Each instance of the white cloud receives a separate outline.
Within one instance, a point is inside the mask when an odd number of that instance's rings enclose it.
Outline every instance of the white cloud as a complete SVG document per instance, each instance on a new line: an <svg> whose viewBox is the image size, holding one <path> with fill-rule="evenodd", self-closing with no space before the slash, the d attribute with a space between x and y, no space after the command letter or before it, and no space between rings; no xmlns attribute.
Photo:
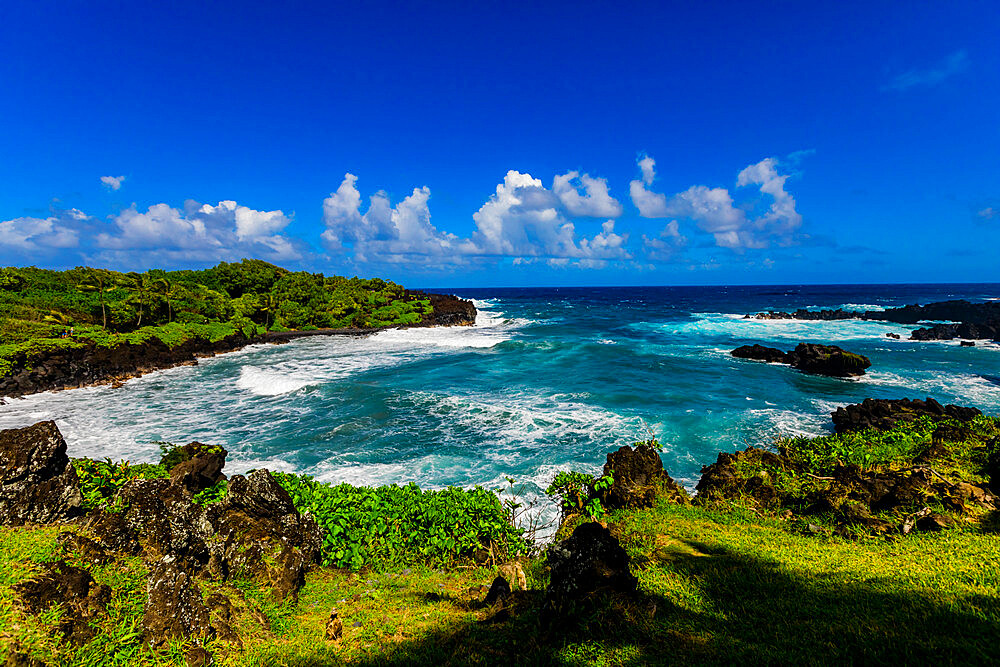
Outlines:
<svg viewBox="0 0 1000 667"><path fill-rule="evenodd" d="M673 259L677 252L687 244L687 238L680 233L678 220L672 220L665 225L658 237L652 237L642 236L643 246L647 258L651 260L664 261Z"/></svg>
<svg viewBox="0 0 1000 667"><path fill-rule="evenodd" d="M893 90L902 92L911 88L921 86L935 86L947 79L966 70L970 63L967 52L963 49L953 53L934 66L926 69L912 69L895 76L889 83L882 87L883 90Z"/></svg>
<svg viewBox="0 0 1000 667"><path fill-rule="evenodd" d="M977 216L985 220L991 220L1000 217L1000 210L992 207L988 207L981 210L977 213Z"/></svg>
<svg viewBox="0 0 1000 667"><path fill-rule="evenodd" d="M214 206L187 200L182 210L163 203L152 205L143 213L133 205L112 218L112 230L96 235L96 246L112 251L122 251L122 255L145 253L150 260L160 258L208 261L252 256L274 261L300 260L303 256L298 243L279 233L289 224L290 220L282 211L258 211L229 200L222 201Z"/></svg>
<svg viewBox="0 0 1000 667"><path fill-rule="evenodd" d="M667 206L666 195L650 191L647 186L651 185L655 177L655 160L651 157L645 156L638 161L642 176L640 180L634 180L630 182L630 196L633 203L638 209L642 217L651 218L665 217L669 215Z"/></svg>
<svg viewBox="0 0 1000 667"><path fill-rule="evenodd" d="M111 190L116 191L120 189L126 177L124 176L103 176L99 178L102 184Z"/></svg>
<svg viewBox="0 0 1000 667"><path fill-rule="evenodd" d="M794 198L784 188L788 175L778 174L778 161L774 158L767 158L742 170L737 177L737 187L758 186L760 192L771 198L772 202L768 210L755 218L748 218L746 208L737 206L730 191L725 188L696 185L668 199L665 195L649 191L646 186L653 182L655 161L648 157L640 162L644 180L632 180L631 185L632 198L643 217L653 218L668 217L686 218L695 221L700 229L713 235L717 246L738 250L768 247L772 238L776 238L782 243L790 243L794 231L801 226L802 216L797 212Z"/></svg>
<svg viewBox="0 0 1000 667"><path fill-rule="evenodd" d="M612 220L603 223L601 232L590 238L577 236L575 225L563 215L563 209L586 210L589 214L621 207L607 193L606 181L571 172L554 180L563 196L545 188L540 179L511 169L486 202L472 215L476 230L467 238L437 229L431 222L428 204L430 191L427 187L415 188L411 194L394 208L383 191L371 196L367 213L360 214L361 197L356 187L357 177L347 173L339 188L324 201L324 221L327 229L321 236L330 249L358 262L394 262L427 267L442 264L459 264L511 257L518 264L532 258L564 260L603 259L625 259L629 256L625 246L627 235L616 234ZM582 195L571 182L578 178L586 194Z"/></svg>
<svg viewBox="0 0 1000 667"><path fill-rule="evenodd" d="M553 180L552 190L570 215L590 217L619 217L622 213L622 208L619 202L610 196L606 179L592 177L587 174L580 175L578 171L571 171L563 175L556 175ZM586 194L581 195L579 190L581 184Z"/></svg>
<svg viewBox="0 0 1000 667"><path fill-rule="evenodd" d="M58 249L73 248L79 245L79 232L70 225L87 217L75 208L47 218L22 217L0 222L0 250L9 251L33 252L45 249Z"/></svg>

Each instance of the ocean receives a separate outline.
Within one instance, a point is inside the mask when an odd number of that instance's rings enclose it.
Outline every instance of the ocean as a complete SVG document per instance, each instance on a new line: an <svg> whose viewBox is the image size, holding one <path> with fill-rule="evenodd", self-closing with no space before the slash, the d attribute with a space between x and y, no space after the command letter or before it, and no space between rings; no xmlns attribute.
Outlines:
<svg viewBox="0 0 1000 667"><path fill-rule="evenodd" d="M673 477L692 490L703 466L714 461L718 452L771 444L779 435L831 433L830 411L865 398L931 398L1000 414L1000 346L991 343L965 349L956 342L916 342L905 340L913 326L863 321L808 322L742 319L744 314L770 309L822 308L873 309L956 298L978 300L1000 298L1000 285L837 286L461 289L449 291L474 300L480 312L475 327L390 330L367 337L310 337L282 345L262 345L137 378L116 389L106 386L40 394L0 404L0 428L18 427L53 418L67 440L70 456L156 461L161 441L182 444L195 440L228 448L228 474L259 468L311 474L322 481L375 485L413 482L430 489L449 485L503 487L513 477L529 499L538 496L559 469L599 472L608 451L653 436L663 444L663 464ZM757 343L788 349L803 341L836 344L873 360L867 375L855 381L809 376L785 366L735 360L728 352L739 345ZM904 340L888 339L886 333L899 333Z"/></svg>

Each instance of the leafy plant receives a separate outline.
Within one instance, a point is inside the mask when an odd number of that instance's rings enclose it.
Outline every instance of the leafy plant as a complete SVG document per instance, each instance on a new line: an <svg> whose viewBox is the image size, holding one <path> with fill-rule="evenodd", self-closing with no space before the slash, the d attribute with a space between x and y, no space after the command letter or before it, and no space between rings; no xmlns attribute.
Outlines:
<svg viewBox="0 0 1000 667"><path fill-rule="evenodd" d="M605 512L599 493L608 489L613 485L613 473L597 478L590 474L573 471L559 471L544 493L550 496L555 496L559 498L561 509L564 517L576 513L595 519L600 518Z"/></svg>
<svg viewBox="0 0 1000 667"><path fill-rule="evenodd" d="M115 463L109 458L102 460L87 459L83 458L72 461L78 477L83 498L83 507L88 510L110 507L110 503L120 488L130 481L139 478L148 479L169 477L167 471L161 466L149 464L131 464L126 461Z"/></svg>

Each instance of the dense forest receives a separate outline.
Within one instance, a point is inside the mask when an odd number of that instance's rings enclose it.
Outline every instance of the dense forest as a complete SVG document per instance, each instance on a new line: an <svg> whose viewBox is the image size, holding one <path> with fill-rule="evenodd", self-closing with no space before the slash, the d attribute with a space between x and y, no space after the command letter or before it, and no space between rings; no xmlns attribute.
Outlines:
<svg viewBox="0 0 1000 667"><path fill-rule="evenodd" d="M380 279L361 279L287 270L260 260L246 259L238 263L222 263L209 269L170 271L154 269L142 273L80 267L65 271L11 267L0 269L0 377L39 354L58 349L94 345L113 348L124 343L138 344L156 337L171 347L191 339L216 341L238 333L248 338L270 331L308 330L322 328L367 328L418 323L432 311L429 299L408 293L401 285Z"/></svg>

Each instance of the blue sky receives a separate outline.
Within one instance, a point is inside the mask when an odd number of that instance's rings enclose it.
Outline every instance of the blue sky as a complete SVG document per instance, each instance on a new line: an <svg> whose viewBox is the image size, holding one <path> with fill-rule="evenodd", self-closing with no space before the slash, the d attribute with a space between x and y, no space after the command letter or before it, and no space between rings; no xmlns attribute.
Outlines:
<svg viewBox="0 0 1000 667"><path fill-rule="evenodd" d="M0 263L57 267L91 264L121 268L200 267L249 255L291 267L393 279L425 286L684 284L999 281L1000 193L1000 13L992 3L551 3L536 7L512 3L288 3L255 7L245 3L37 2L6 6L0 36Z"/></svg>

